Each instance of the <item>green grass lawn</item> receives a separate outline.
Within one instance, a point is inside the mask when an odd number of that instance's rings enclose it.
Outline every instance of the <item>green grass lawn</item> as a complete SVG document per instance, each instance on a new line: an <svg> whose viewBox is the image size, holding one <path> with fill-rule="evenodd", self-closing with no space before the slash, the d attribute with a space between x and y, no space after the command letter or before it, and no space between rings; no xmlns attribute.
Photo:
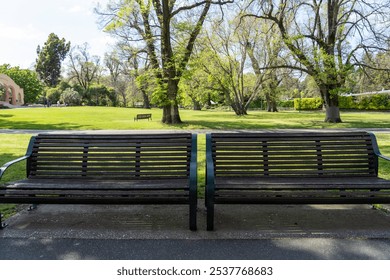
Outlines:
<svg viewBox="0 0 390 280"><path fill-rule="evenodd" d="M180 110L181 117L184 124L170 126L161 123L162 109L138 109L103 107L53 107L49 108L29 108L0 110L0 128L7 129L72 130L105 130L112 129L125 130L148 129L189 129L266 129L323 128L390 128L390 112L341 112L343 123L337 124L324 123L324 111L308 112L286 111L272 113L261 111L250 111L248 115L239 117L230 111L204 111ZM152 113L153 121L144 120L134 121L134 116L139 113Z"/></svg>

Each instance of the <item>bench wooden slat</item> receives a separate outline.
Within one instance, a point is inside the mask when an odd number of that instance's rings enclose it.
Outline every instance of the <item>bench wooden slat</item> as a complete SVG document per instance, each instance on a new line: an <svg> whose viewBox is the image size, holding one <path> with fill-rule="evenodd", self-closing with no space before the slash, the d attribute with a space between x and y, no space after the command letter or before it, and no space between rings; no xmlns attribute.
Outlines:
<svg viewBox="0 0 390 280"><path fill-rule="evenodd" d="M241 187L254 188L297 188L304 188L308 187L313 189L318 188L368 188L373 187L388 188L390 185L390 181L376 177L366 177L368 176L360 177L324 177L318 178L317 176L301 178L303 177L266 177L254 177L250 178L244 177L225 177L215 178L215 188L237 188Z"/></svg>
<svg viewBox="0 0 390 280"><path fill-rule="evenodd" d="M152 189L188 188L189 181L185 179L178 179L174 180L161 178L160 180L149 179L127 180L114 179L108 180L96 179L98 180L81 180L71 179L57 180L56 178L52 179L41 179L33 178L35 179L20 180L6 186L6 189L16 188L21 189L83 189L102 190L100 189L109 190L132 189Z"/></svg>

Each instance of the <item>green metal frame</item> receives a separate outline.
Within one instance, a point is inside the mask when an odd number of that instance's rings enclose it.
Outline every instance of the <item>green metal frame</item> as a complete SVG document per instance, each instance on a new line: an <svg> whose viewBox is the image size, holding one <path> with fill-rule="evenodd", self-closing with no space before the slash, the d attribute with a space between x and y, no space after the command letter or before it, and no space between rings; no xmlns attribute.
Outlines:
<svg viewBox="0 0 390 280"><path fill-rule="evenodd" d="M189 209L190 221L190 230L195 231L197 228L197 136L196 134L192 134L192 142L190 167L189 190L189 203L190 211Z"/></svg>
<svg viewBox="0 0 390 280"><path fill-rule="evenodd" d="M214 224L214 205L215 183L215 179L214 164L212 146L212 138L211 134L206 134L206 185L205 202L207 210L207 230L209 231L213 230Z"/></svg>
<svg viewBox="0 0 390 280"><path fill-rule="evenodd" d="M379 166L378 159L379 158L381 158L385 160L390 161L390 157L382 155L379 148L376 138L376 137L373 133L369 132L367 132L370 136L373 148L374 153L376 156L375 161L374 165L375 164L376 175L378 175Z"/></svg>

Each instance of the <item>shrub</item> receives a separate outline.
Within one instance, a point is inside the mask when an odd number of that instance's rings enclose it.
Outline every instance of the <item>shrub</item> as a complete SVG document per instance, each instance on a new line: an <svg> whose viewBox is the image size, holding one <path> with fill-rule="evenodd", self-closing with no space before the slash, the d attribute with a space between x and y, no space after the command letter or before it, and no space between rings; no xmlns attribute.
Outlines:
<svg viewBox="0 0 390 280"><path fill-rule="evenodd" d="M49 101L53 104L55 104L59 99L60 101L61 93L62 95L62 90L56 87L57 88L47 88L46 91L46 97L47 101Z"/></svg>
<svg viewBox="0 0 390 280"><path fill-rule="evenodd" d="M282 101L278 101L278 102L277 106L283 108L294 108L294 100L284 100Z"/></svg>
<svg viewBox="0 0 390 280"><path fill-rule="evenodd" d="M357 107L356 98L352 96L339 96L339 108L342 109L357 109Z"/></svg>
<svg viewBox="0 0 390 280"><path fill-rule="evenodd" d="M80 105L82 100L81 95L76 91L71 88L66 88L61 95L60 101L65 104L70 105Z"/></svg>
<svg viewBox="0 0 390 280"><path fill-rule="evenodd" d="M375 95L352 96L339 96L339 105L340 109L347 109L370 110L390 110L390 95L386 94L373 94Z"/></svg>
<svg viewBox="0 0 390 280"><path fill-rule="evenodd" d="M322 108L323 104L323 102L321 98L297 98L295 99L294 100L294 109L297 110L317 110Z"/></svg>

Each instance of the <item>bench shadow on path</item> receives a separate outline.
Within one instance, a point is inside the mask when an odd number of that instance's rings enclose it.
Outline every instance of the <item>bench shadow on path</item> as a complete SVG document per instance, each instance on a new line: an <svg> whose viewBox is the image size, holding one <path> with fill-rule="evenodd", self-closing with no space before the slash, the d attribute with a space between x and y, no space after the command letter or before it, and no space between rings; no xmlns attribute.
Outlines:
<svg viewBox="0 0 390 280"><path fill-rule="evenodd" d="M188 231L188 210L186 206L142 205L138 206L48 205L39 205L37 209L30 212L23 210L9 220L9 227L0 232L0 244L8 241L13 243L13 248L9 248L0 253L0 259L9 258L12 254L10 250L24 250L30 246L36 246L45 252L41 258L52 259L105 259L109 253L113 259L346 259L377 259L390 259L390 246L386 240L390 238L390 216L382 211L374 210L368 205L216 205L215 231L208 233L205 229L206 211L199 203L198 232ZM40 258L39 256L29 255L26 250L26 259ZM87 249L82 246L95 248L99 246L99 250ZM60 246L66 242L65 250Z"/></svg>

